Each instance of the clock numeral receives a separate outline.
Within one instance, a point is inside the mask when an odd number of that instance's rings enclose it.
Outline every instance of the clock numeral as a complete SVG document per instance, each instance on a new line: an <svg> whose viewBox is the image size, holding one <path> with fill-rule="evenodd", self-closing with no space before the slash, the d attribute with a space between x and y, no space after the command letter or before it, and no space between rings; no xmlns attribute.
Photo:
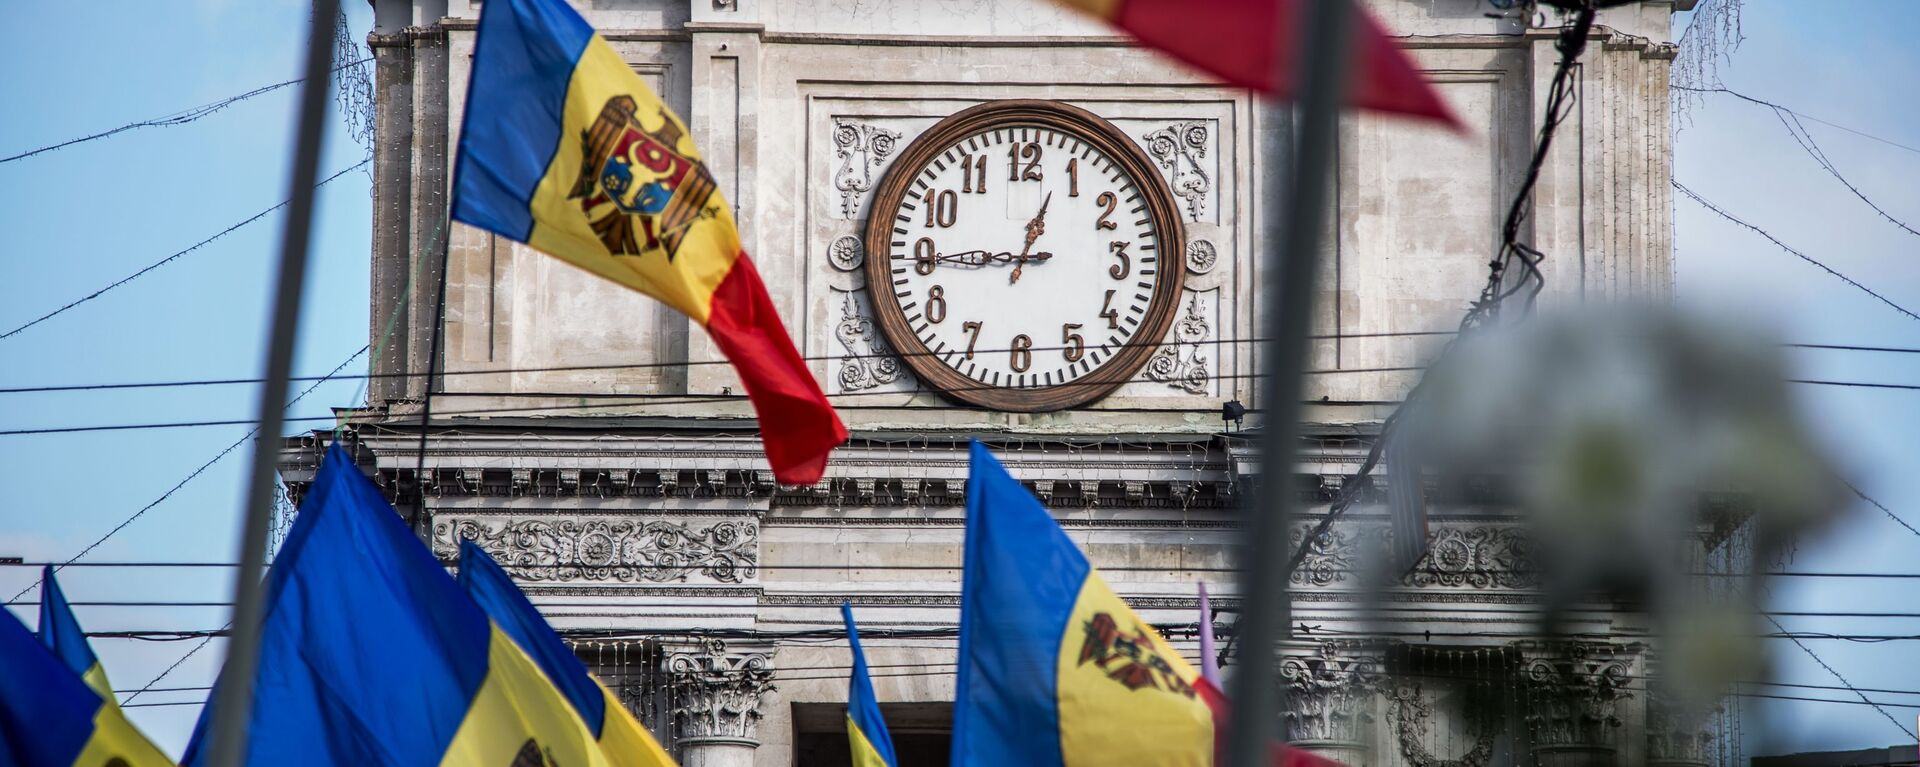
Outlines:
<svg viewBox="0 0 1920 767"><path fill-rule="evenodd" d="M937 258L935 244L930 238L922 237L915 242L914 249L914 271L923 276L932 274L936 268Z"/></svg>
<svg viewBox="0 0 1920 767"><path fill-rule="evenodd" d="M983 323L979 321L968 321L963 323L963 331L970 333L965 353L965 359L972 360L974 356L975 345L977 341Z"/></svg>
<svg viewBox="0 0 1920 767"><path fill-rule="evenodd" d="M1108 271L1110 277L1117 280L1124 279L1131 273L1131 266L1130 257L1126 250L1130 243L1123 241L1111 241L1110 246L1111 254L1119 259L1119 263L1111 266Z"/></svg>
<svg viewBox="0 0 1920 767"><path fill-rule="evenodd" d="M957 217L957 195L952 189L938 191L930 195L932 199L926 209L926 226L930 228L936 227L943 228L953 227Z"/></svg>
<svg viewBox="0 0 1920 767"><path fill-rule="evenodd" d="M1043 151L1039 142L1029 142L1024 144L1016 143L1009 147L1009 181L1019 181L1024 180L1039 181L1044 178L1039 166ZM1021 156L1029 158L1023 170L1019 164Z"/></svg>
<svg viewBox="0 0 1920 767"><path fill-rule="evenodd" d="M944 298L944 291L943 286L935 284L929 288L925 314L928 321L933 324L941 324L947 315L947 304Z"/></svg>
<svg viewBox="0 0 1920 767"><path fill-rule="evenodd" d="M1117 310L1111 308L1111 302L1118 291L1110 289L1106 291L1101 312L1099 316L1107 320L1110 329L1120 329Z"/></svg>
<svg viewBox="0 0 1920 767"><path fill-rule="evenodd" d="M1117 207L1117 196L1111 192L1101 192L1096 199L1096 204L1105 206L1105 210L1096 221L1096 229L1106 229L1111 230L1117 228L1117 224L1108 220Z"/></svg>
<svg viewBox="0 0 1920 767"><path fill-rule="evenodd" d="M1020 334L1013 337L1010 353L1009 365L1014 372L1024 373L1030 368L1032 359L1031 348L1032 342L1030 337L1024 334Z"/></svg>
<svg viewBox="0 0 1920 767"><path fill-rule="evenodd" d="M1066 362L1071 363L1079 361L1084 354L1085 340L1080 334L1073 332L1082 328L1082 324L1074 323L1063 324L1063 354Z"/></svg>
<svg viewBox="0 0 1920 767"><path fill-rule="evenodd" d="M1078 158L1071 158L1066 168L1069 178L1069 197L1078 197L1077 184L1078 180L1077 163Z"/></svg>
<svg viewBox="0 0 1920 767"><path fill-rule="evenodd" d="M962 193L983 193L987 192L986 167L987 159L985 155L976 156L963 152L960 166L963 176Z"/></svg>

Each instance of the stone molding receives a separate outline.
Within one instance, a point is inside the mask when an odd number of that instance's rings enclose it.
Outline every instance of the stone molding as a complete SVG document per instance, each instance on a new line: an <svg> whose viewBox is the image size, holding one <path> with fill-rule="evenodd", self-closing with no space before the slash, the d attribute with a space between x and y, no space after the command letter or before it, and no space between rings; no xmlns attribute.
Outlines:
<svg viewBox="0 0 1920 767"><path fill-rule="evenodd" d="M773 648L742 648L718 639L706 638L689 645L667 646L663 664L674 691L673 714L680 729L679 742L684 745L730 744L758 747L757 731L766 694L775 690L773 682Z"/></svg>
<svg viewBox="0 0 1920 767"><path fill-rule="evenodd" d="M473 540L519 580L531 582L649 582L685 581L697 574L717 583L744 584L758 578L758 521L750 518L686 524L662 520L612 514L518 519L502 515L441 512L434 521L432 544L435 554L444 560L456 559L461 540Z"/></svg>
<svg viewBox="0 0 1920 767"><path fill-rule="evenodd" d="M1500 729L1497 722L1488 722L1488 711L1467 709L1463 714L1474 730L1472 746L1459 757L1443 757L1433 754L1425 745L1425 738L1433 723L1434 708L1425 695L1423 688L1417 684L1399 686L1390 693L1391 705L1389 713L1400 754L1411 767L1486 767L1493 755L1494 743Z"/></svg>
<svg viewBox="0 0 1920 767"><path fill-rule="evenodd" d="M1426 553L1401 580L1399 585L1418 588L1468 588L1478 590L1529 590L1539 586L1534 547L1525 530L1516 525L1437 525L1431 532ZM1360 570L1369 564L1385 561L1392 534L1388 523L1335 524L1313 542L1299 568L1292 575L1293 584L1307 586L1330 586L1363 579ZM1290 539L1297 548L1314 526L1310 521L1295 528Z"/></svg>

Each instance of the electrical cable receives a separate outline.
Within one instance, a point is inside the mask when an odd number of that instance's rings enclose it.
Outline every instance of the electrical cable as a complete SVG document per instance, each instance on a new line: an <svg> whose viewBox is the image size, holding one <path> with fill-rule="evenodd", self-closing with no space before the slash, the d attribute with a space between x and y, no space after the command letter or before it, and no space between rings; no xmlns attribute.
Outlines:
<svg viewBox="0 0 1920 767"><path fill-rule="evenodd" d="M106 131L45 146L0 159L0 165L67 147L109 137L127 131L148 127L170 127L189 123L218 112L235 103L303 82L305 77L261 87L244 93L161 117L129 123ZM336 66L332 71L337 72L372 61L370 57Z"/></svg>
<svg viewBox="0 0 1920 767"><path fill-rule="evenodd" d="M1920 154L1920 148L1910 146L1792 109L1777 103L1755 97L1723 87L1698 88L1694 87L1670 86L1674 90L1697 93L1717 93L1729 95L1739 99L1819 123L1915 154Z"/></svg>
<svg viewBox="0 0 1920 767"><path fill-rule="evenodd" d="M55 572L65 569L137 520L146 513L166 500L183 487L232 452L253 438L257 428L229 445L151 502L141 508L67 560L53 567ZM288 402L289 407L296 404L327 381L328 377L322 377ZM335 373L343 369L367 351L364 346L335 368ZM13 596L12 602L41 584L37 577L34 582Z"/></svg>
<svg viewBox="0 0 1920 767"><path fill-rule="evenodd" d="M1917 735L1902 722L1891 715L1884 707L1868 698L1866 694L1858 689L1854 685L1798 638L1788 637L1792 642L1837 680L1854 692L1861 700L1872 706L1911 739L1920 739L1920 735ZM1771 616L1766 616L1768 621L1783 633L1787 630L1777 619Z"/></svg>
<svg viewBox="0 0 1920 767"><path fill-rule="evenodd" d="M261 382L258 378L227 377L145 382L121 382L0 387L0 394L49 393L235 385L256 385ZM730 363L725 360L698 360L681 362L574 365L439 371L437 377L522 374L526 373L616 370L680 369ZM1784 343L1781 347L1816 350L1920 354L1920 348L1845 344ZM1310 337L1316 340L1334 340L1455 335L1458 331L1416 331L1399 333L1321 334ZM925 352L803 356L803 362L890 358L931 353ZM398 372L334 376L332 380L358 380L407 379L425 377L425 373ZM1263 340L1256 338L1213 339L1182 343L1197 345L1255 344ZM1336 369L1340 372L1378 372L1384 370L1408 370L1414 368L1370 368L1366 369ZM1030 351L1058 351L1067 347L1024 347ZM318 380L322 376L310 375L289 378L296 382ZM381 338L389 337L395 324L390 320ZM981 353L1007 352L1011 349L985 349ZM1126 348L1136 345L1130 342L1116 348ZM1165 346L1164 341L1152 345Z"/></svg>
<svg viewBox="0 0 1920 767"><path fill-rule="evenodd" d="M443 411L440 416L517 415L539 417L555 412L637 407L653 407L738 402L746 401L745 395L728 394L712 395L467 392L459 395L473 397L506 397L597 398L602 401L571 404L539 404ZM243 425L253 422L245 419L210 420L45 427L0 430L0 437L156 429L197 428ZM1920 391L1920 384L1791 379L1795 384ZM848 392L829 396L834 400L911 396L935 393L929 390ZM1306 375L1325 375L1420 371L1417 367L1304 370ZM417 420L417 415L394 415L391 421L362 421L361 425L391 429L419 425L400 422ZM1332 507L1342 511L1357 498L1360 486L1352 477ZM1266 373L1216 374L1215 380L1249 380L1263 378ZM286 423L334 421L337 416L286 417ZM979 386L950 388L943 391L975 391L1001 388L984 384ZM1068 381L1055 387L1107 385L1096 381ZM1369 475L1377 458L1362 464L1360 478ZM605 417L627 417L645 414L623 413L605 413ZM852 409L861 405L836 402L836 407ZM1259 413L1261 409L1247 409L1248 413ZM875 407L897 407L905 405L880 405ZM1307 404L1328 404L1322 400Z"/></svg>
<svg viewBox="0 0 1920 767"><path fill-rule="evenodd" d="M1844 176L1827 156L1801 122L1797 116L1775 108L1774 114L1804 151L1860 200L1889 222L1910 234L1920 237L1920 232L1895 217L1867 196L1852 182Z"/></svg>
<svg viewBox="0 0 1920 767"><path fill-rule="evenodd" d="M288 205L291 200L284 200L218 232L184 249L176 252L129 275L10 330L0 335L0 340L4 340L45 321L99 297L224 236L257 221L271 213ZM371 162L364 160L359 163L339 171L317 183L315 189Z"/></svg>
<svg viewBox="0 0 1920 767"><path fill-rule="evenodd" d="M1672 186L1690 199L1726 220L1757 234L1768 240L1781 249L1815 266L1912 319L1920 320L1920 315L1814 258L1789 246L1766 231L1735 216L1705 199L1678 181L1673 179Z"/></svg>

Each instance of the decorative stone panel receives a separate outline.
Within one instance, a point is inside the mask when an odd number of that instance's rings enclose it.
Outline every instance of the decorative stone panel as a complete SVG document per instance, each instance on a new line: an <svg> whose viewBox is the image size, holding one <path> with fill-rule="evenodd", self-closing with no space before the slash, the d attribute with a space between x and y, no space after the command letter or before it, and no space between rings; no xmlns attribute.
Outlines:
<svg viewBox="0 0 1920 767"><path fill-rule="evenodd" d="M721 583L745 583L758 578L758 522L751 518L685 523L641 519L626 515L592 515L516 518L443 512L436 515L432 542L435 553L444 560L456 558L461 540L472 540L489 553L518 580L533 582L653 582L686 581L696 575Z"/></svg>

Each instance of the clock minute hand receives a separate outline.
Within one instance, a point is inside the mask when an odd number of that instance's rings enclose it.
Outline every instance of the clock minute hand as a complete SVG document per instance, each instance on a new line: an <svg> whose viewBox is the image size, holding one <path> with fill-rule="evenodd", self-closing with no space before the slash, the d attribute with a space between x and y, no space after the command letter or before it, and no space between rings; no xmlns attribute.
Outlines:
<svg viewBox="0 0 1920 767"><path fill-rule="evenodd" d="M1019 263L1010 274L1009 284L1015 284L1019 280L1029 253L1034 243L1045 231L1044 217L1050 204L1051 192L1048 192L1040 209L1035 216L1026 226L1025 242L1022 250L1018 257Z"/></svg>

